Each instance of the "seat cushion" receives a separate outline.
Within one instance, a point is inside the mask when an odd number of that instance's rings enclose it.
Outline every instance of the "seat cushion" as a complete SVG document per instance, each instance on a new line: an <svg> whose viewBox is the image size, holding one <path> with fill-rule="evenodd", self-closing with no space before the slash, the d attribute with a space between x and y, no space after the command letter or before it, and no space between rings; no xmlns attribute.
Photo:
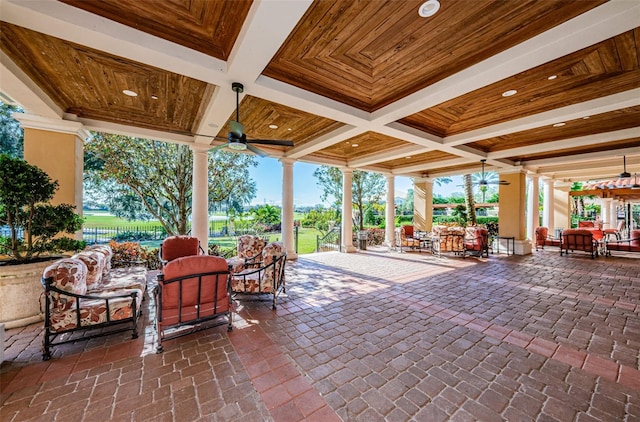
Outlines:
<svg viewBox="0 0 640 422"><path fill-rule="evenodd" d="M161 249L161 256L164 261L171 261L178 258L186 256L198 255L199 251L199 242L197 238L188 236L173 236L167 238L162 242Z"/></svg>

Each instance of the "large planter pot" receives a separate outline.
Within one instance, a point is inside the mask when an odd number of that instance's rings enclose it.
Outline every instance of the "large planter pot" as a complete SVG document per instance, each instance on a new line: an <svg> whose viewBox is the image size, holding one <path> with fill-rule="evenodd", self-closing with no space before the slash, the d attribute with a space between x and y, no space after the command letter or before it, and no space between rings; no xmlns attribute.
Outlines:
<svg viewBox="0 0 640 422"><path fill-rule="evenodd" d="M44 269L53 262L51 259L46 261L17 265L0 265L0 323L4 324L6 329L24 326L43 320L43 315L40 310L40 297L44 290L41 283L41 279Z"/></svg>

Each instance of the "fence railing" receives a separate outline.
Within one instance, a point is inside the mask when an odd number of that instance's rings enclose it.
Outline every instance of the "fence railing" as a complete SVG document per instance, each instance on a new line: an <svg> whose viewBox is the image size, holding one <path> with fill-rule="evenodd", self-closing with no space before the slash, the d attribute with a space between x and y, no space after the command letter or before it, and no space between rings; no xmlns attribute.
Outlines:
<svg viewBox="0 0 640 422"><path fill-rule="evenodd" d="M167 232L161 227L155 224L144 225L120 227L99 227L83 228L83 240L90 244L97 243L106 243L112 240L119 242L128 241L161 241L168 236ZM215 220L210 222L208 234L210 238L231 236L236 236L244 234L256 234L254 229L247 227L235 227L230 230L227 222L223 220Z"/></svg>
<svg viewBox="0 0 640 422"><path fill-rule="evenodd" d="M341 251L341 226L335 226L334 228L323 236L322 237L318 235L316 240L317 240L316 252L333 251Z"/></svg>

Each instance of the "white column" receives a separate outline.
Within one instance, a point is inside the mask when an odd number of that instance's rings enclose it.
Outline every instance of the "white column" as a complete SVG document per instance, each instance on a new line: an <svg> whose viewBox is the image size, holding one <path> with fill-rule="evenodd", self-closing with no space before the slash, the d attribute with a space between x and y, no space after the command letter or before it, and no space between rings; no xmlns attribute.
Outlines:
<svg viewBox="0 0 640 422"><path fill-rule="evenodd" d="M616 200L612 200L609 204L610 208L609 212L611 217L611 224L612 224L611 228L617 228L618 220L617 211L617 207L620 201Z"/></svg>
<svg viewBox="0 0 640 422"><path fill-rule="evenodd" d="M342 252L351 253L357 251L353 244L352 233L353 216L352 187L352 182L353 170L346 168L341 170L343 174L343 187L342 210Z"/></svg>
<svg viewBox="0 0 640 422"><path fill-rule="evenodd" d="M544 179L543 196L543 226L548 228L551 234L553 233L554 227L554 199L553 186L554 182L553 179Z"/></svg>
<svg viewBox="0 0 640 422"><path fill-rule="evenodd" d="M527 237L531 240L535 238L535 230L539 223L539 194L538 175L529 176L529 183L527 197Z"/></svg>
<svg viewBox="0 0 640 422"><path fill-rule="evenodd" d="M286 252L287 252L287 260L294 260L298 258L298 256L295 251L294 226L294 210L293 173L293 168L294 160L285 158L279 159L283 166L283 174L282 197L281 234Z"/></svg>
<svg viewBox="0 0 640 422"><path fill-rule="evenodd" d="M611 198L601 198L599 202L600 202L601 208L600 216L603 223L603 228L615 228L615 225L613 221L612 217L610 213L610 206Z"/></svg>
<svg viewBox="0 0 640 422"><path fill-rule="evenodd" d="M385 245L390 248L394 248L395 226L395 176L391 175L386 175L387 188L386 203L385 226Z"/></svg>
<svg viewBox="0 0 640 422"><path fill-rule="evenodd" d="M192 222L191 235L197 237L203 250L207 253L208 247L209 221L208 220L208 151L211 146L194 144L190 146L193 152L192 211Z"/></svg>

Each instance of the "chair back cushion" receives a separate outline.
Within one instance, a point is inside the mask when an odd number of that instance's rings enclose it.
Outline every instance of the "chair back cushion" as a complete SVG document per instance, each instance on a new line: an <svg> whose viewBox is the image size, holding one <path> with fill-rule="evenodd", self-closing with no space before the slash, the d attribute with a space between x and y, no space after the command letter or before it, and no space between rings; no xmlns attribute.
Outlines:
<svg viewBox="0 0 640 422"><path fill-rule="evenodd" d="M85 250L73 256L72 258L78 259L84 262L87 267L86 285L88 290L99 288L102 284L102 280L105 256L103 253L97 251Z"/></svg>
<svg viewBox="0 0 640 422"><path fill-rule="evenodd" d="M198 255L199 251L199 242L196 237L186 236L173 236L167 238L162 242L161 249L161 256L164 261L171 261L178 258L187 256Z"/></svg>
<svg viewBox="0 0 640 422"><path fill-rule="evenodd" d="M86 294L87 288L86 281L88 269L84 262L78 259L72 258L65 258L57 261L45 268L43 274L43 278L47 278L52 277L51 286L66 292L82 295ZM54 307L60 310L66 310L71 308L75 303L75 298L63 295L53 291L49 293Z"/></svg>
<svg viewBox="0 0 640 422"><path fill-rule="evenodd" d="M228 311L230 307L228 292L228 268L226 260L220 257L205 255L196 255L194 256L181 257L167 263L163 269L164 280L160 281L162 294L162 325L167 326L190 321ZM184 278L180 281L176 281L180 278ZM214 274L202 275L206 273Z"/></svg>
<svg viewBox="0 0 640 422"><path fill-rule="evenodd" d="M262 237L254 235L240 235L237 240L237 256L240 258L252 258L261 253L266 243Z"/></svg>
<svg viewBox="0 0 640 422"><path fill-rule="evenodd" d="M264 247L262 251L263 262L262 265L266 266L273 262L275 258L283 255L285 251L284 246L282 242L271 242Z"/></svg>
<svg viewBox="0 0 640 422"><path fill-rule="evenodd" d="M594 222L590 221L579 221L578 224L578 228L594 227Z"/></svg>
<svg viewBox="0 0 640 422"><path fill-rule="evenodd" d="M402 228L406 237L414 237L414 229L413 225L403 225Z"/></svg>
<svg viewBox="0 0 640 422"><path fill-rule="evenodd" d="M91 245L86 248L86 250L100 253L104 255L103 265L102 272L103 276L107 274L111 271L111 261L113 256L113 252L112 248L108 245L104 244L97 244L95 245Z"/></svg>
<svg viewBox="0 0 640 422"><path fill-rule="evenodd" d="M630 246L633 246L640 247L640 230L635 229L637 230L632 230L631 229L629 238L631 239L630 244Z"/></svg>
<svg viewBox="0 0 640 422"><path fill-rule="evenodd" d="M536 244L543 247L548 236L548 228L546 227L537 227L535 231L536 239Z"/></svg>

